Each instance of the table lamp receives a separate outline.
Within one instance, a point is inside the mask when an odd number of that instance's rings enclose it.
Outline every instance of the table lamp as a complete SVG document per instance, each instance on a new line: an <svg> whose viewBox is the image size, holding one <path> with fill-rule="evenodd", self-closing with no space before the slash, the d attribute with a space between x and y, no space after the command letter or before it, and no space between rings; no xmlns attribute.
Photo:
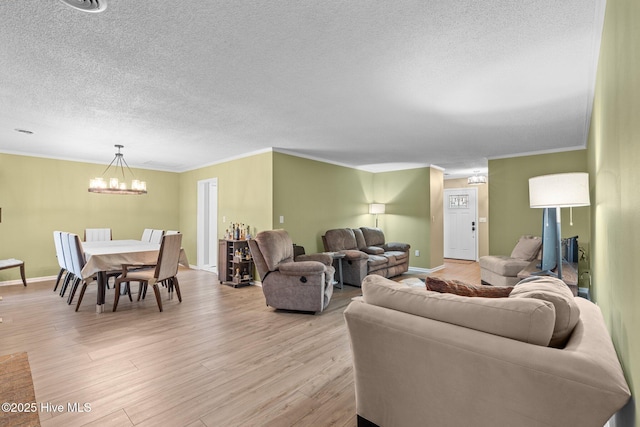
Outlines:
<svg viewBox="0 0 640 427"><path fill-rule="evenodd" d="M560 209L563 207L569 207L590 206L589 185L589 178L588 173L577 172L579 173L567 173L546 175L535 177L529 179L529 195L531 208L556 208L556 244L557 274L558 278L562 279L561 221Z"/></svg>

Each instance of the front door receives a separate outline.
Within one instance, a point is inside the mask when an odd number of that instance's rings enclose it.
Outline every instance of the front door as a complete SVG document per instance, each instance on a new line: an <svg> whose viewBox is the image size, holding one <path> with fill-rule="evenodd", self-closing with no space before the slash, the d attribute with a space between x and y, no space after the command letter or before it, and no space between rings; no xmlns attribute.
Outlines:
<svg viewBox="0 0 640 427"><path fill-rule="evenodd" d="M444 258L450 258L477 261L477 231L478 227L477 218L477 189L472 187L471 188L449 189L444 189Z"/></svg>

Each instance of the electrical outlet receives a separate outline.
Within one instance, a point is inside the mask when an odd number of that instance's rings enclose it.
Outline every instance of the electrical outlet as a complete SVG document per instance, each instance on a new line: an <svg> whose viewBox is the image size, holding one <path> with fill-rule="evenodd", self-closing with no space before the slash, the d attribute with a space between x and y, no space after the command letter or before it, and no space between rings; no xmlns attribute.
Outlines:
<svg viewBox="0 0 640 427"><path fill-rule="evenodd" d="M420 256L420 252L419 250L415 250L415 256L418 257Z"/></svg>
<svg viewBox="0 0 640 427"><path fill-rule="evenodd" d="M226 216L223 216L223 220L222 218L223 223L226 223Z"/></svg>

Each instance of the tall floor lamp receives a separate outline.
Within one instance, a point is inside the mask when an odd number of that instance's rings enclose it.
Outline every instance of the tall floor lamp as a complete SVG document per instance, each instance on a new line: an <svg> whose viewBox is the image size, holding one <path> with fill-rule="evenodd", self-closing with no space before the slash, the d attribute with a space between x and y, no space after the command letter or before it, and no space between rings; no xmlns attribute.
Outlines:
<svg viewBox="0 0 640 427"><path fill-rule="evenodd" d="M559 279L562 279L561 221L560 209L563 207L577 207L590 205L589 189L589 180L588 173L578 173L567 173L546 175L535 177L529 179L529 195L531 208L556 208L556 219L557 239L556 246L557 274Z"/></svg>
<svg viewBox="0 0 640 427"><path fill-rule="evenodd" d="M377 203L371 203L369 206L369 213L371 214L375 214L375 227L378 228L378 214L384 214L385 212L385 204Z"/></svg>

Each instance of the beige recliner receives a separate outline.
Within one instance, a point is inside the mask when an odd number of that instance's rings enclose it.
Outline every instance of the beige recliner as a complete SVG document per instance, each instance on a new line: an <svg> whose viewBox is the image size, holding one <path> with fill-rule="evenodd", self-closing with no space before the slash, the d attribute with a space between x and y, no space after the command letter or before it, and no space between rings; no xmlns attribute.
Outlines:
<svg viewBox="0 0 640 427"><path fill-rule="evenodd" d="M285 230L280 229L259 232L254 239L248 241L252 256L262 282L262 288L268 306L278 309L312 312L322 312L329 304L333 291L333 279L335 270L332 266L333 260L329 254L319 254L299 255L294 262L294 250L292 240Z"/></svg>
<svg viewBox="0 0 640 427"><path fill-rule="evenodd" d="M481 272L481 279L482 283L497 286L513 286L521 280L517 276L519 272L529 265L529 263L539 257L540 251L542 247L542 239L538 237L527 235L520 237L510 256L498 255L485 256L481 257L479 261Z"/></svg>

